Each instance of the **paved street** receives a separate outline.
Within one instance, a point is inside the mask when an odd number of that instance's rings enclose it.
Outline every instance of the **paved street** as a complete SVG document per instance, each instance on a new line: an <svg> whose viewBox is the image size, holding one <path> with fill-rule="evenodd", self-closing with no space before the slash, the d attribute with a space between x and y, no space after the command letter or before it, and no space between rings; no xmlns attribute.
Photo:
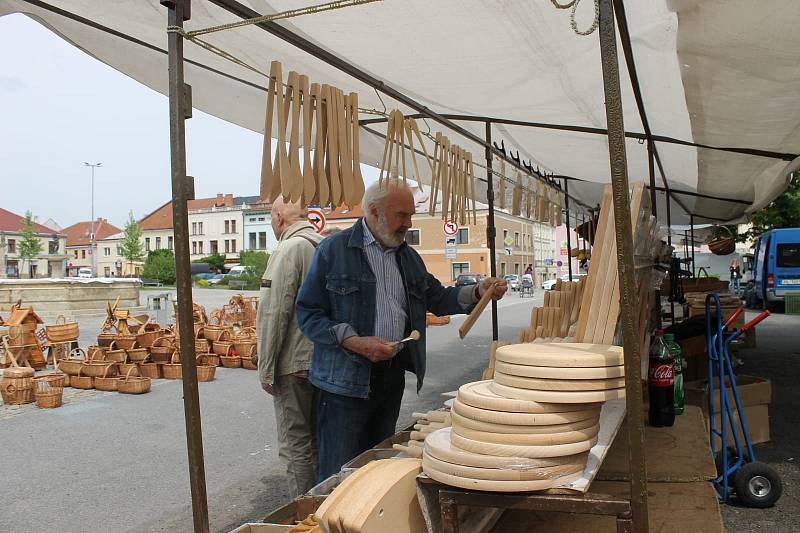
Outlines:
<svg viewBox="0 0 800 533"><path fill-rule="evenodd" d="M63 408L45 412L32 405L20 407L0 406L0 449L6 458L0 494L4 512L0 513L0 531L116 532L121 531L190 531L192 526L186 454L181 383L156 379L151 393L139 397L85 390L66 401ZM272 401L258 386L254 371L220 368L215 381L200 384L206 472L212 531L227 531L249 519L256 519L289 500L277 455ZM399 425L410 423L412 412L440 406L441 393L478 378L487 361L490 338L490 314L488 310L463 342L456 331L463 318L455 317L450 325L428 329L428 367L425 385L419 396L415 394L413 380L409 378ZM501 338L516 338L517 330L528 321L531 307L541 304L541 290L534 299L520 299L515 293L500 303ZM194 297L210 311L228 301L232 292L199 288ZM102 319L81 319L82 346L92 341Z"/></svg>

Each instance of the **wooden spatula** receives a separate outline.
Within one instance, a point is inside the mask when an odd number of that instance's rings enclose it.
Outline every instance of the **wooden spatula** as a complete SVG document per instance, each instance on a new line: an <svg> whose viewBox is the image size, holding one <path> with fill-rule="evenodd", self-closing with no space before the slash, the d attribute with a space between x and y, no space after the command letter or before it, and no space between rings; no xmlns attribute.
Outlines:
<svg viewBox="0 0 800 533"><path fill-rule="evenodd" d="M286 142L291 100L291 90L296 73L290 72L288 85L285 90L281 85L279 93L280 97L275 99L278 106L279 127L278 144L277 148L278 152L278 167L281 185L281 192L284 198L288 200L291 189L291 166L287 151Z"/></svg>
<svg viewBox="0 0 800 533"><path fill-rule="evenodd" d="M272 193L275 177L273 172L271 146L275 100L276 84L278 83L274 77L276 66L280 70L280 62L273 61L271 67L271 71L268 88L264 134L262 153L262 164L260 188L260 196L263 201L272 201Z"/></svg>
<svg viewBox="0 0 800 533"><path fill-rule="evenodd" d="M313 171L313 175L316 187L316 192L314 200L322 207L328 205L329 197L328 178L325 169L325 140L326 136L325 127L325 118L324 105L320 85L315 83L311 85L311 94L315 103L315 145Z"/></svg>
<svg viewBox="0 0 800 533"><path fill-rule="evenodd" d="M350 129L349 127L350 123L349 98L346 98L341 90L337 89L336 93L338 116L338 127L340 154L340 171L342 187L342 200L351 210L354 206L353 164L350 152L351 148Z"/></svg>
<svg viewBox="0 0 800 533"><path fill-rule="evenodd" d="M299 80L302 99L303 123L303 189L301 197L301 203L306 206L313 200L316 194L316 185L313 173L311 152L312 132L312 125L314 106L314 101L310 93L309 77L305 75L301 75Z"/></svg>
<svg viewBox="0 0 800 533"><path fill-rule="evenodd" d="M299 135L301 124L300 120L301 112L301 98L300 91L299 74L295 72L289 72L288 83L292 98L291 103L291 123L289 152L290 177L288 182L289 188L288 193L290 201L295 202L299 201L303 191L303 185L302 168L299 159L299 146L300 140ZM284 198L288 194L284 189Z"/></svg>
<svg viewBox="0 0 800 533"><path fill-rule="evenodd" d="M358 93L351 91L349 98L351 109L350 118L351 116L351 123L352 147L351 156L353 167L354 195L354 202L357 204L362 201L365 190L364 181L360 167L360 135L359 118Z"/></svg>
<svg viewBox="0 0 800 533"><path fill-rule="evenodd" d="M330 198L332 206L335 208L341 205L341 198L342 192L339 171L338 128L337 117L338 113L335 94L336 90L333 86L324 85L323 90L325 93L324 97L326 104L327 126L327 168L330 181Z"/></svg>

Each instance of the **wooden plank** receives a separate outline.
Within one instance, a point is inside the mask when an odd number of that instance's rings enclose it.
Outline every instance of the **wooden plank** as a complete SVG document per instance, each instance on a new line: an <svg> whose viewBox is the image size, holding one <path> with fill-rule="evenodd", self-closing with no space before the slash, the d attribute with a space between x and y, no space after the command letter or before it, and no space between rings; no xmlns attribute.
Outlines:
<svg viewBox="0 0 800 533"><path fill-rule="evenodd" d="M608 185L604 191L603 200L601 210L601 217L598 226L598 234L602 230L601 238L595 238L592 254L592 258L581 301L580 311L577 323L576 337L580 342L585 338L588 320L597 278L600 276L601 268L601 253L603 246L603 239L607 232L607 228L610 218L608 215L608 207L611 201L611 189Z"/></svg>

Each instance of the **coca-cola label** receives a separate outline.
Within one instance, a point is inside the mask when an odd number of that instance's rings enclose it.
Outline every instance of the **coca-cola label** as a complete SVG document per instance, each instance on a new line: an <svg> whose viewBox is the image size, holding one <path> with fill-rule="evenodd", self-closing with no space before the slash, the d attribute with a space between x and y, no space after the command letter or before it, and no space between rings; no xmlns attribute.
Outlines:
<svg viewBox="0 0 800 533"><path fill-rule="evenodd" d="M649 385L655 387L668 387L674 385L674 365L670 364L655 364L650 366L649 371Z"/></svg>

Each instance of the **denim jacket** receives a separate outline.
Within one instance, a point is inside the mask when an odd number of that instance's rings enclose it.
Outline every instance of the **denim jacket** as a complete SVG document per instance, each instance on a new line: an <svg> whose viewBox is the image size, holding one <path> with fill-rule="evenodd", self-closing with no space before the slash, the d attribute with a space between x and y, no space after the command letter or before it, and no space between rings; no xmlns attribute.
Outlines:
<svg viewBox="0 0 800 533"><path fill-rule="evenodd" d="M300 329L314 344L309 380L317 387L331 393L367 399L370 389L370 376L372 363L366 358L343 348L341 342L354 334L361 336L374 336L376 300L376 278L369 265L364 250L363 226L360 220L350 228L330 236L319 245L306 278L299 292L296 307L296 314ZM443 287L435 277L428 273L422 260L415 250L404 243L398 248L396 256L406 292L409 321L406 334L415 329L422 334L418 341L409 343L395 356L402 368L415 373L417 377L417 391L421 388L426 368L426 310L438 315L448 315L468 312L473 307L471 287Z"/></svg>

